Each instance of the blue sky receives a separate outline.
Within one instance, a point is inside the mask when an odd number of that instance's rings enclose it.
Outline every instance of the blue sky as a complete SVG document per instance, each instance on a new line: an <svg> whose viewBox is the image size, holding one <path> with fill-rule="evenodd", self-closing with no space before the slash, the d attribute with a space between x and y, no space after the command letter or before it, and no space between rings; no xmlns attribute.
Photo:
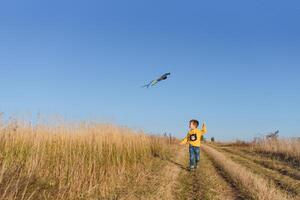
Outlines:
<svg viewBox="0 0 300 200"><path fill-rule="evenodd" d="M219 0L203 1L156 1L73 1L12 0L0 2L0 110L7 116L26 116L31 120L39 113L48 116L58 115L70 120L96 120L104 122L111 122L156 133L170 132L179 137L184 137L189 119L196 118L207 123L209 131L207 137L215 136L217 139L228 140L239 138L246 139L279 129L282 136L300 136L300 106L300 2L295 0L285 1L270 0L258 1ZM166 72L172 72L171 78L151 89L144 89L139 86Z"/></svg>

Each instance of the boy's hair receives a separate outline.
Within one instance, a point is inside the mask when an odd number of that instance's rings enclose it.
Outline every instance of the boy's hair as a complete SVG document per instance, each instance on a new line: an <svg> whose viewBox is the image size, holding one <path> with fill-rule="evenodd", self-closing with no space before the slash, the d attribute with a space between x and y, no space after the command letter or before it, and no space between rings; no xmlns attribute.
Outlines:
<svg viewBox="0 0 300 200"><path fill-rule="evenodd" d="M190 124L194 124L198 129L199 123L199 121L194 119L192 119L191 121L190 119Z"/></svg>

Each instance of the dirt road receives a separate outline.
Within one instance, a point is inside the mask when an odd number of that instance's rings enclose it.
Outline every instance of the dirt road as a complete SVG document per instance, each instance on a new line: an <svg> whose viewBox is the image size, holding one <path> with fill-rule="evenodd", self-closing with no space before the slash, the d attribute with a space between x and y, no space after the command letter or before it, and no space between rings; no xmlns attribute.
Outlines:
<svg viewBox="0 0 300 200"><path fill-rule="evenodd" d="M188 155L188 148L186 147L179 147L174 150L176 152L174 157L170 159L163 159L157 158L157 162L161 164L161 168L157 169L157 175L150 178L148 188L136 195L127 199L133 199L168 200L231 200L254 199L261 199L261 198L249 193L249 188L243 186L243 184L239 184L230 176L233 174L229 174L217 163L215 158L207 151L201 150L201 159L199 168L193 171L189 171L187 167L189 162ZM297 199L296 197L299 193L299 181L295 169L289 169L289 173L284 175L280 173L280 171L272 165L274 169L270 169L271 167L267 167L258 162L258 158L236 152L235 149L222 149L217 146L211 146L210 148L217 150L229 160L242 166L250 172L258 175L268 182L274 183L270 187L279 192L290 194L290 197L284 199ZM265 160L269 164L271 165L270 160ZM268 197L262 199L269 199Z"/></svg>
<svg viewBox="0 0 300 200"><path fill-rule="evenodd" d="M177 154L173 160L166 160L167 164L163 171L163 175L160 186L157 190L157 192L147 199L182 200L194 200L199 199L210 200L219 199L225 200L242 199L242 196L239 192L226 178L218 168L216 168L210 158L203 152L201 152L201 162L200 166L197 170L190 172L187 167L188 165L188 149L185 147L180 147Z"/></svg>

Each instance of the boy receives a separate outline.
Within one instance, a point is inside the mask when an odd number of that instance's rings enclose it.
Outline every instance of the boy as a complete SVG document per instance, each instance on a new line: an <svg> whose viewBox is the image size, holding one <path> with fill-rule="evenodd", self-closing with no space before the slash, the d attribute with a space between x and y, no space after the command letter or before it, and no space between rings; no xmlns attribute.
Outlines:
<svg viewBox="0 0 300 200"><path fill-rule="evenodd" d="M198 129L199 123L197 120L190 120L189 125L190 130L187 135L180 144L183 145L189 143L190 164L190 170L193 170L198 167L198 164L200 160L200 149L201 137L207 132L206 127L206 126L203 122L202 129L200 130Z"/></svg>

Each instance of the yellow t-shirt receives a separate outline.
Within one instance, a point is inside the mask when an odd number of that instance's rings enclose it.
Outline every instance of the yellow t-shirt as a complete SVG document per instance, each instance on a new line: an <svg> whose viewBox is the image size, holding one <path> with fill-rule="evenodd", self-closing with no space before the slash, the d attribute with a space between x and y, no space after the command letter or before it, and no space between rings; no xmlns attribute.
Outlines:
<svg viewBox="0 0 300 200"><path fill-rule="evenodd" d="M201 141L202 134L203 136L207 131L206 126L203 122L202 129L200 130L198 129L190 130L187 135L183 140L181 143L181 144L185 144L188 143L193 146L198 147L200 147Z"/></svg>

